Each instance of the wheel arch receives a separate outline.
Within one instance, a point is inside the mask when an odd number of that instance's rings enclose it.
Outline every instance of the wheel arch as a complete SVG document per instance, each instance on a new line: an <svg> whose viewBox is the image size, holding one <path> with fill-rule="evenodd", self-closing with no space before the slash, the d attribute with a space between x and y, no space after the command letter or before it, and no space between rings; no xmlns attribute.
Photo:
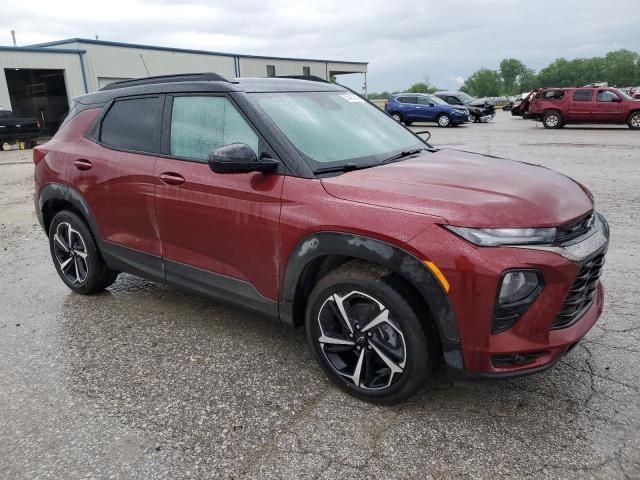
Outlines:
<svg viewBox="0 0 640 480"><path fill-rule="evenodd" d="M438 280L422 261L407 251L378 239L340 232L318 232L305 237L296 244L289 257L285 270L280 303L280 318L284 323L295 327L304 323L304 313L307 298L313 287L325 273L350 260L361 260L384 267L392 272L418 304L419 308L426 308L438 333L445 361L448 367L462 368L462 357L457 323L447 295Z"/></svg>
<svg viewBox="0 0 640 480"><path fill-rule="evenodd" d="M72 211L81 216L88 226L95 239L99 243L100 239L98 227L88 204L81 194L74 189L65 185L54 183L49 183L42 188L39 195L38 204L41 222L47 236L52 219L59 211L67 209Z"/></svg>

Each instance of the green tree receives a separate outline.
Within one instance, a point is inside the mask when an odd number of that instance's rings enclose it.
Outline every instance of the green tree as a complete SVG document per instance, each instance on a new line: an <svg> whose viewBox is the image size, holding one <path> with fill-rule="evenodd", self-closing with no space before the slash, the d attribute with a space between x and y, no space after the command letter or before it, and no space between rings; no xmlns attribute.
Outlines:
<svg viewBox="0 0 640 480"><path fill-rule="evenodd" d="M514 93L522 93L530 91L537 87L537 83L538 81L537 76L534 70L530 68L526 68L521 74L518 80L517 91Z"/></svg>
<svg viewBox="0 0 640 480"><path fill-rule="evenodd" d="M503 88L503 82L501 76L497 71L485 68L482 68L467 78L461 89L466 92L479 97L490 96L498 96L502 94Z"/></svg>
<svg viewBox="0 0 640 480"><path fill-rule="evenodd" d="M518 93L521 77L529 70L520 60L513 58L506 58L501 61L499 71L504 87L504 93L508 95L513 95Z"/></svg>

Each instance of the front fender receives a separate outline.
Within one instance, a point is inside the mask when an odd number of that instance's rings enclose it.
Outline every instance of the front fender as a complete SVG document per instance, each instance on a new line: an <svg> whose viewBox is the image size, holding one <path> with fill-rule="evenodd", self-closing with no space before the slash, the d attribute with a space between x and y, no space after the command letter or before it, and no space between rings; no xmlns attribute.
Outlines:
<svg viewBox="0 0 640 480"><path fill-rule="evenodd" d="M450 303L445 291L437 279L421 260L401 248L377 239L341 232L320 232L309 235L298 242L290 254L285 271L280 306L280 319L293 326L293 308L295 293L304 268L313 260L319 257L329 255L341 255L363 260L380 265L402 276L416 288L430 309L437 326L447 367L462 368L462 357L457 323Z"/></svg>

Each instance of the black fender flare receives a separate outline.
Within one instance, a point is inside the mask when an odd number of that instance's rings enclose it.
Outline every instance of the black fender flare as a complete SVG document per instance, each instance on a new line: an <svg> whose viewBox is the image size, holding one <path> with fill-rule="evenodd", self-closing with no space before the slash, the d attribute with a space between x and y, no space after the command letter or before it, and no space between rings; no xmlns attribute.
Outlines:
<svg viewBox="0 0 640 480"><path fill-rule="evenodd" d="M69 203L80 212L88 223L96 241L100 244L101 240L99 229L91 210L87 202L78 191L66 185L55 183L47 183L40 191L38 202L38 217L44 230L44 216L43 216L45 205L52 200L62 200ZM48 234L45 228L45 233Z"/></svg>
<svg viewBox="0 0 640 480"><path fill-rule="evenodd" d="M430 309L437 326L447 367L462 369L463 367L459 333L456 318L446 293L438 280L422 261L413 255L398 247L377 239L341 232L318 232L301 239L291 252L285 271L280 304L280 317L283 322L293 326L293 304L298 282L304 269L312 260L325 255L342 255L371 262L387 268L401 275L415 287Z"/></svg>

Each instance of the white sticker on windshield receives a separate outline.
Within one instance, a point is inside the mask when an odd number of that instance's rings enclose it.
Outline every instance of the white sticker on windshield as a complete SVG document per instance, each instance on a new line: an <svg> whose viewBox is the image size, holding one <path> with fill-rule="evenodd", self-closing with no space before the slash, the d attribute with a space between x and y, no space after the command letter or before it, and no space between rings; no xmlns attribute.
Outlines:
<svg viewBox="0 0 640 480"><path fill-rule="evenodd" d="M346 94L341 94L340 96L350 102L355 103L360 102L364 102L364 100L356 95L352 93L344 93Z"/></svg>

